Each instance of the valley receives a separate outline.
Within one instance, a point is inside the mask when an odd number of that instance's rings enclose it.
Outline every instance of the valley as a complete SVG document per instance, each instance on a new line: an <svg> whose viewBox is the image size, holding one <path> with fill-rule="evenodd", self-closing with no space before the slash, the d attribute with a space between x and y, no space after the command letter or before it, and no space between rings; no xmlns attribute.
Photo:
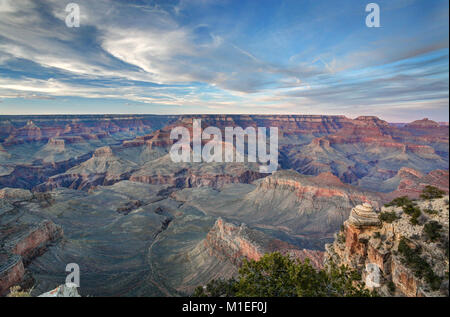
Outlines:
<svg viewBox="0 0 450 317"><path fill-rule="evenodd" d="M196 287L216 278L229 278L235 275L242 259L258 259L266 253L277 251L302 259L309 258L315 267L322 267L327 244L333 243L335 237L355 206L368 203L376 210L380 210L384 204L399 196L417 197L428 184L449 192L449 142L448 127L427 119L401 125L391 124L376 117L365 116L352 119L342 116L298 115L91 115L87 116L0 116L0 295L5 295L9 287L18 284L34 286L33 295L39 295L64 283L66 263L78 263L81 271L80 295L85 296L181 296L191 294ZM210 127L277 127L279 133L278 170L272 174L262 173L258 162L172 162L169 152L175 141L170 139L170 132L174 127L181 126L192 132L194 119L201 119L202 128Z"/></svg>

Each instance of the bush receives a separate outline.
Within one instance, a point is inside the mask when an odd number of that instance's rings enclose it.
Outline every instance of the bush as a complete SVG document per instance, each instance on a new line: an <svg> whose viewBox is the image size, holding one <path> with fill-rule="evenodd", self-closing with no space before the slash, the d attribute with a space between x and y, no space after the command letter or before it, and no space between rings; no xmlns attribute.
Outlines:
<svg viewBox="0 0 450 317"><path fill-rule="evenodd" d="M439 211L435 210L428 208L429 209L424 209L424 212L431 215L435 215L439 213L437 212Z"/></svg>
<svg viewBox="0 0 450 317"><path fill-rule="evenodd" d="M385 204L385 207L389 207L393 206L400 207L407 205L412 204L412 201L408 198L410 197L405 196L401 196L394 199L389 203Z"/></svg>
<svg viewBox="0 0 450 317"><path fill-rule="evenodd" d="M441 190L438 188L433 186L427 185L423 190L420 196L421 199L427 200L431 199L442 198L446 193L445 191Z"/></svg>
<svg viewBox="0 0 450 317"><path fill-rule="evenodd" d="M374 296L375 292L370 292L364 288L360 275L344 266L338 267L332 264L327 270L317 270L310 263L308 259L303 262L291 259L289 256L284 256L277 252L264 255L259 261L249 260L251 261L244 260L236 280L232 279L227 281L212 281L205 287L198 287L192 296L216 296L259 297L291 297L356 296Z"/></svg>
<svg viewBox="0 0 450 317"><path fill-rule="evenodd" d="M221 280L212 280L207 284L205 290L202 286L198 286L195 290L193 296L196 297L208 297L206 296L215 297L220 297L224 296L235 297L237 290L236 285L236 281L233 279L228 280L224 280L220 279Z"/></svg>
<svg viewBox="0 0 450 317"><path fill-rule="evenodd" d="M10 288L10 293L6 296L9 297L31 297L30 293L32 292L30 291L28 291L22 290L20 286L14 286Z"/></svg>
<svg viewBox="0 0 450 317"><path fill-rule="evenodd" d="M391 281L390 280L388 284L388 288L392 294L393 293L394 293L396 288L394 283Z"/></svg>
<svg viewBox="0 0 450 317"><path fill-rule="evenodd" d="M421 212L420 208L412 203L404 206L403 207L403 212L411 216L410 221L411 224L415 225L419 224L418 219L421 216Z"/></svg>
<svg viewBox="0 0 450 317"><path fill-rule="evenodd" d="M384 222L391 223L399 218L396 214L395 212L383 212L379 214L379 220Z"/></svg>
<svg viewBox="0 0 450 317"><path fill-rule="evenodd" d="M429 240L434 241L438 240L441 236L440 232L443 226L436 221L431 221L427 223L426 223L423 229L423 231L425 235Z"/></svg>
<svg viewBox="0 0 450 317"><path fill-rule="evenodd" d="M405 238L402 238L399 244L398 249L399 254L401 254L403 258L402 260L404 264L411 268L414 274L418 278L424 278L433 290L439 290L442 279L434 273L430 265L420 256L422 250L418 249L412 249L407 243Z"/></svg>

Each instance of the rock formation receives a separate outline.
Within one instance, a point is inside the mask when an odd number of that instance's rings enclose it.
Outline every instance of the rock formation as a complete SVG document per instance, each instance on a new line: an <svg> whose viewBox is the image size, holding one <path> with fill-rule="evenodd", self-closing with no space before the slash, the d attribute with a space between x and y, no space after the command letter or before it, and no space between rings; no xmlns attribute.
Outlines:
<svg viewBox="0 0 450 317"><path fill-rule="evenodd" d="M383 207L380 213L390 213L391 220L380 220L379 215L368 204L358 206L353 209L348 220L344 222L343 228L335 237L334 243L326 245L325 264L346 265L360 272L368 288L375 289L381 296L448 296L448 272L449 268L448 247L449 213L448 196L444 198L419 202L417 207L423 210L436 210L430 214L423 212L419 223L413 225L410 220L411 216L404 213L401 207ZM427 233L431 225L440 227L440 239L431 239Z"/></svg>
<svg viewBox="0 0 450 317"><path fill-rule="evenodd" d="M4 295L8 292L10 287L21 283L25 275L25 267L35 258L43 254L49 245L60 239L63 235L62 228L49 220L27 214L22 205L30 202L36 198L32 194L29 190L19 189L5 188L0 191L0 265L0 296Z"/></svg>
<svg viewBox="0 0 450 317"><path fill-rule="evenodd" d="M25 271L21 256L12 254L0 253L0 296L5 295L9 291L10 287L14 286L20 283L24 277Z"/></svg>
<svg viewBox="0 0 450 317"><path fill-rule="evenodd" d="M77 287L75 284L63 284L52 290L48 292L42 294L37 297L82 297L78 294Z"/></svg>
<svg viewBox="0 0 450 317"><path fill-rule="evenodd" d="M231 261L234 265L240 265L243 259L252 260L259 260L265 253L279 252L283 254L287 254L302 261L308 258L311 264L317 268L322 268L323 252L314 250L300 249L283 241L272 238L259 231L250 228L244 224L238 225L226 222L220 217L208 233L204 241L205 247L209 250L211 254L225 260Z"/></svg>
<svg viewBox="0 0 450 317"><path fill-rule="evenodd" d="M378 220L378 215L374 212L373 208L369 203L365 203L361 205L358 205L352 209L348 220L348 224L356 228L375 227L379 226L381 223L379 219Z"/></svg>

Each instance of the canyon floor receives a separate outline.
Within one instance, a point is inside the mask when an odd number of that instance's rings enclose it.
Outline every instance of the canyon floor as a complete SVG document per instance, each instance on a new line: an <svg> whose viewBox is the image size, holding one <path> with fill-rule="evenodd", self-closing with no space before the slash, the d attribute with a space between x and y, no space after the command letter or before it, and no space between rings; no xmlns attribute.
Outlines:
<svg viewBox="0 0 450 317"><path fill-rule="evenodd" d="M197 116L114 115L92 116L0 116L0 295L5 295L12 285L33 286L33 295L44 293L65 282L67 263L77 263L80 268L81 285L79 291L82 296L181 296L191 294L194 288L216 278L229 278L236 274L240 262L243 258L258 259L265 253L276 251L292 254L301 259L309 258L315 267L322 267L326 244L333 243L335 235L349 217L353 207L367 202L377 211L394 198L405 195L416 199L427 184L449 192L449 128L427 119L405 124L391 124L376 117L312 116L201 115ZM194 117L202 120L202 127L279 127L278 170L272 174L261 173L257 163L174 163L168 151L175 141L169 138L172 127L183 126L191 130Z"/></svg>

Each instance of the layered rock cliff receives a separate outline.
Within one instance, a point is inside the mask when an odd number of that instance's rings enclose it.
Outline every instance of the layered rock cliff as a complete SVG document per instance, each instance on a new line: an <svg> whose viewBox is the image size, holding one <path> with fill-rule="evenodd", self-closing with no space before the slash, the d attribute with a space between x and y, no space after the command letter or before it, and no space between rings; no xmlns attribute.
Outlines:
<svg viewBox="0 0 450 317"><path fill-rule="evenodd" d="M308 258L313 266L317 268L322 268L323 252L314 250L300 249L286 242L270 237L259 231L250 228L244 224L236 225L225 221L220 217L208 233L206 238L203 243L211 255L217 256L221 259L230 261L236 265L240 265L243 259L252 260L259 260L265 253L279 252L283 254L288 254L295 258L299 259L303 261Z"/></svg>
<svg viewBox="0 0 450 317"><path fill-rule="evenodd" d="M33 203L39 205L43 197L33 195L30 191L22 189L5 188L0 191L0 282L0 296L5 295L12 286L19 284L23 281L26 272L25 267L35 258L43 254L47 249L49 245L62 238L63 234L62 228L51 221L27 213L24 204Z"/></svg>
<svg viewBox="0 0 450 317"><path fill-rule="evenodd" d="M340 265L346 265L360 272L368 288L375 289L381 296L448 296L448 276L449 266L448 243L449 221L448 197L429 201L421 201L414 205L419 214L413 215L411 209L399 207L383 207L380 212L375 212L369 204L357 206L353 209L348 220L344 222L342 229L335 237L334 243L326 245L325 263L334 263Z"/></svg>

